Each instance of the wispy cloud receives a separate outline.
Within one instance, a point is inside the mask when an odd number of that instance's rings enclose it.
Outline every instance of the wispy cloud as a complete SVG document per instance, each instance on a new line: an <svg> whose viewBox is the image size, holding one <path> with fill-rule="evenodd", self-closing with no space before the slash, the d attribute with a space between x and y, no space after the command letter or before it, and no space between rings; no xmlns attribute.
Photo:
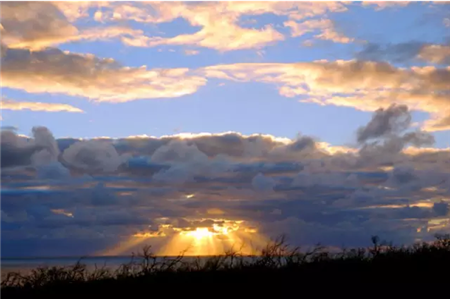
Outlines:
<svg viewBox="0 0 450 299"><path fill-rule="evenodd" d="M362 1L362 6L369 7L374 7L376 11L377 10L382 10L388 8L395 8L404 7L410 4L412 2L408 1Z"/></svg>
<svg viewBox="0 0 450 299"><path fill-rule="evenodd" d="M184 53L189 56L193 55L197 55L201 52L200 51L196 50L185 50Z"/></svg>
<svg viewBox="0 0 450 299"><path fill-rule="evenodd" d="M258 49L282 41L286 38L271 25L267 25L260 29L245 28L238 25L239 17L246 15L260 15L266 13L287 16L291 19L297 20L330 12L338 12L347 11L342 3L322 2L316 3L298 2L287 3L263 2L257 3L253 2L243 3L232 2L210 3L189 3L173 2L171 3L157 3L135 6L124 4L112 5L104 12L98 14L98 18L104 20L133 20L139 22L161 23L171 21L179 17L186 19L193 26L200 26L199 31L191 34L182 34L171 38L159 37L150 37L143 35L137 35L121 38L125 44L138 47L153 47L161 45L192 45L210 48L220 51L227 51L243 49ZM329 39L344 39L333 31L329 30L322 37Z"/></svg>
<svg viewBox="0 0 450 299"><path fill-rule="evenodd" d="M355 39L348 37L341 33L336 30L335 25L331 20L327 19L312 19L314 20L309 20L299 23L292 20L287 21L283 24L291 29L291 33L293 37L301 36L305 34L310 32L314 32L318 31L319 33L314 36L315 38L323 40L328 40L339 43L349 43L355 41Z"/></svg>
<svg viewBox="0 0 450 299"><path fill-rule="evenodd" d="M83 113L83 110L67 104L52 103L34 102L17 101L9 99L3 97L1 101L1 108L4 110L29 110L34 111L57 112L64 112Z"/></svg>

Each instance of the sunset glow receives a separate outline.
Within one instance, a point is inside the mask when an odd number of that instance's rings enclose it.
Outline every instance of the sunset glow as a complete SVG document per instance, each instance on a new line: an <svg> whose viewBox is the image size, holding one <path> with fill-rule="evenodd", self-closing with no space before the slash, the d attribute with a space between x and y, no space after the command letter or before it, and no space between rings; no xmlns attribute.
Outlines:
<svg viewBox="0 0 450 299"><path fill-rule="evenodd" d="M388 241L410 244L418 240L426 242L450 230L450 2L252 1L174 1L55 1L1 1L0 6L1 87L0 144L2 257L128 255L149 245L155 255L218 255L232 249L244 254L256 254L270 240L285 235L290 244L304 248L318 244L351 247L370 245L370 236L377 235Z"/></svg>

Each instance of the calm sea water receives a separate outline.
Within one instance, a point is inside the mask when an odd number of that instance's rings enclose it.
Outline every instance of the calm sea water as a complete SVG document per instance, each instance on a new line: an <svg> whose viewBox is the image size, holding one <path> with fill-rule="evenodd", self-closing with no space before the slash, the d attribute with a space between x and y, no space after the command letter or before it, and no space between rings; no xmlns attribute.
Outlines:
<svg viewBox="0 0 450 299"><path fill-rule="evenodd" d="M93 270L97 267L104 267L113 270L117 269L121 265L131 261L131 257L115 256L110 256L106 257L91 257L77 258L73 257L53 258L13 258L15 259L7 258L1 258L1 276L4 277L7 273L20 271L22 274L38 267L45 266L71 266L75 264L79 261L87 266L88 269Z"/></svg>
<svg viewBox="0 0 450 299"><path fill-rule="evenodd" d="M38 267L47 266L71 266L75 264L79 261L87 266L87 270L92 270L103 267L112 270L116 270L118 267L131 261L131 256L106 256L104 257L91 257L77 258L73 257L55 258L1 258L1 277L3 277L10 272L17 272L26 273ZM188 262L193 261L197 257L184 257L182 261ZM205 261L209 258L207 257L200 257L200 262ZM139 258L134 258L135 263L139 261Z"/></svg>

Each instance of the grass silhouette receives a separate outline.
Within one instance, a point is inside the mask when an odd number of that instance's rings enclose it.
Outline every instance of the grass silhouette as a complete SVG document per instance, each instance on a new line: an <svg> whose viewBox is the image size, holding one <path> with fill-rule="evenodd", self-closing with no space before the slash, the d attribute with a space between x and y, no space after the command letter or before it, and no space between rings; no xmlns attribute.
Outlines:
<svg viewBox="0 0 450 299"><path fill-rule="evenodd" d="M235 293L239 297L240 291L251 290L252 294L266 294L275 290L279 296L284 291L294 291L307 297L311 294L319 295L321 292L356 291L365 286L365 297L384 291L402 290L402 295L417 291L420 286L433 286L427 294L433 291L450 295L450 235L438 235L433 243L419 243L409 246L395 246L386 242L380 242L379 237L372 237L372 246L365 248L344 249L339 252L330 252L326 247L318 246L304 253L298 248L289 247L284 237L280 237L268 243L258 256L243 256L237 251L227 251L223 255L206 258L186 260L183 253L176 257L168 258L157 257L151 251L151 247L144 247L140 253L132 256L131 261L114 270L103 267L88 270L86 266L80 262L68 267L40 267L26 274L15 272L9 273L1 283L1 294L3 298L73 298L77 297L98 298L138 295L142 297L154 297L158 294L171 296L177 293L184 296L201 293L214 287L216 291L211 296Z"/></svg>

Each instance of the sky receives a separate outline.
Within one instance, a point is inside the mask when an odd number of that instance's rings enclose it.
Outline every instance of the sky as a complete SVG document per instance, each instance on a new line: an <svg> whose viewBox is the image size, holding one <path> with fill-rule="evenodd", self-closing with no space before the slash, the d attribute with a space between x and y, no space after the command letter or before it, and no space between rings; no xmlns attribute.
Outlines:
<svg viewBox="0 0 450 299"><path fill-rule="evenodd" d="M432 240L435 234L450 231L450 2L1 2L1 218L2 256L124 255L150 243L157 254L175 255L187 248L190 255L218 254L232 246L252 254L274 237L285 234L292 245L367 246L372 235L401 244Z"/></svg>

